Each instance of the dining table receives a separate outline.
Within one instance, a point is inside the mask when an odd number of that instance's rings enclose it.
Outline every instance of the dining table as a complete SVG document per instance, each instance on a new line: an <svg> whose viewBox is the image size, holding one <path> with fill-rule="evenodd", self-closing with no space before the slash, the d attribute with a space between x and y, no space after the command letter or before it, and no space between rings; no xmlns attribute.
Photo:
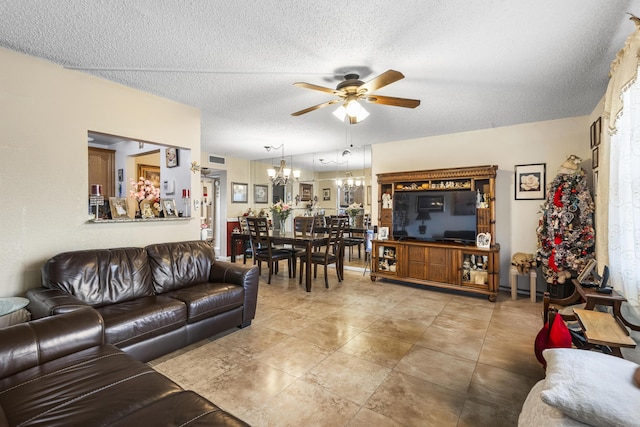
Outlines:
<svg viewBox="0 0 640 427"><path fill-rule="evenodd" d="M284 244L305 248L306 252L305 287L307 292L311 291L312 282L311 271L311 261L314 248L322 246L328 241L328 236L323 233L315 233L310 236L297 236L292 232L283 232L276 230L270 230L269 237L270 242L275 245L280 245ZM247 243L250 239L249 233L238 232L234 232L231 236L231 262L236 262L236 249L239 242ZM342 275L343 263L341 262L335 267L341 269Z"/></svg>

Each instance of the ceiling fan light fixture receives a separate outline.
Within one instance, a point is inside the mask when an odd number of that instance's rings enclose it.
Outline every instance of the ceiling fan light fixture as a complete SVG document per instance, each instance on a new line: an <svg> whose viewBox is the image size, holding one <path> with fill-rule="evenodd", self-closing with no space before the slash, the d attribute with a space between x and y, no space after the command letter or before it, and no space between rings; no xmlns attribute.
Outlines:
<svg viewBox="0 0 640 427"><path fill-rule="evenodd" d="M356 101L351 101L347 104L355 106L351 107L342 105L332 113L337 119L344 122L345 118L349 116L351 124L359 123L368 117L369 113ZM354 112L354 114L350 114L349 111Z"/></svg>

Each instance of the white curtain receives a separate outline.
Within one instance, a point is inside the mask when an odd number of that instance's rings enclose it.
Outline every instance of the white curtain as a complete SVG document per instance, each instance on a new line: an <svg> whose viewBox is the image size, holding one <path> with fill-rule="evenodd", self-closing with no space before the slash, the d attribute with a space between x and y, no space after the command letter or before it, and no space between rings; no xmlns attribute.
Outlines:
<svg viewBox="0 0 640 427"><path fill-rule="evenodd" d="M640 19L632 17L637 30L630 35L611 66L610 80L606 95L603 118L607 132L603 142L603 154L608 153L609 161L601 171L607 173L607 177L603 177L608 184L598 207L599 235L608 234L605 243L601 237L598 249L606 249L606 256L598 256L598 261L602 258L609 263L612 285L625 296L629 303L637 309L640 305L640 104L640 84L637 79L640 62Z"/></svg>
<svg viewBox="0 0 640 427"><path fill-rule="evenodd" d="M609 199L608 255L612 284L624 294L631 305L638 306L640 293L640 83L636 81L621 94L624 107L616 122L617 132L612 135L610 144Z"/></svg>

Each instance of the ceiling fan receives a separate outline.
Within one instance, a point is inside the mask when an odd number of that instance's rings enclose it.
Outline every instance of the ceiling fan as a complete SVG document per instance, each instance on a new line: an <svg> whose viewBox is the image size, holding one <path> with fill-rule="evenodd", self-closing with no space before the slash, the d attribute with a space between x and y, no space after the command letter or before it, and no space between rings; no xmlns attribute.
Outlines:
<svg viewBox="0 0 640 427"><path fill-rule="evenodd" d="M384 96L373 94L377 90L401 79L405 76L398 71L393 70L389 70L366 82L359 80L359 75L354 73L346 74L343 81L339 83L335 89L325 87L303 82L297 82L293 85L300 87L319 91L329 93L339 98L332 100L292 113L292 116L297 116L337 103L342 103L342 106L334 114L343 121L346 115L349 119L350 124L355 124L365 118L368 114L360 105L357 101L366 101L372 103L394 106L409 108L414 108L420 105L420 100Z"/></svg>

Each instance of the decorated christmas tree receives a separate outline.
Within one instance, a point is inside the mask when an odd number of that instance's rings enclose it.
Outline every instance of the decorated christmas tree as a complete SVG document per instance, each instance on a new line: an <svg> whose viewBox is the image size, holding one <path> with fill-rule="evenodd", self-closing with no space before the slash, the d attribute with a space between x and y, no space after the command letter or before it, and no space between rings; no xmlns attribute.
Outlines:
<svg viewBox="0 0 640 427"><path fill-rule="evenodd" d="M577 157L572 155L563 164L554 180L546 188L546 199L541 208L541 217L537 231L538 239L537 255L544 275L548 284L562 284L580 271L594 256L595 237L593 223L594 204L587 184L584 170L578 166L581 160Z"/></svg>

